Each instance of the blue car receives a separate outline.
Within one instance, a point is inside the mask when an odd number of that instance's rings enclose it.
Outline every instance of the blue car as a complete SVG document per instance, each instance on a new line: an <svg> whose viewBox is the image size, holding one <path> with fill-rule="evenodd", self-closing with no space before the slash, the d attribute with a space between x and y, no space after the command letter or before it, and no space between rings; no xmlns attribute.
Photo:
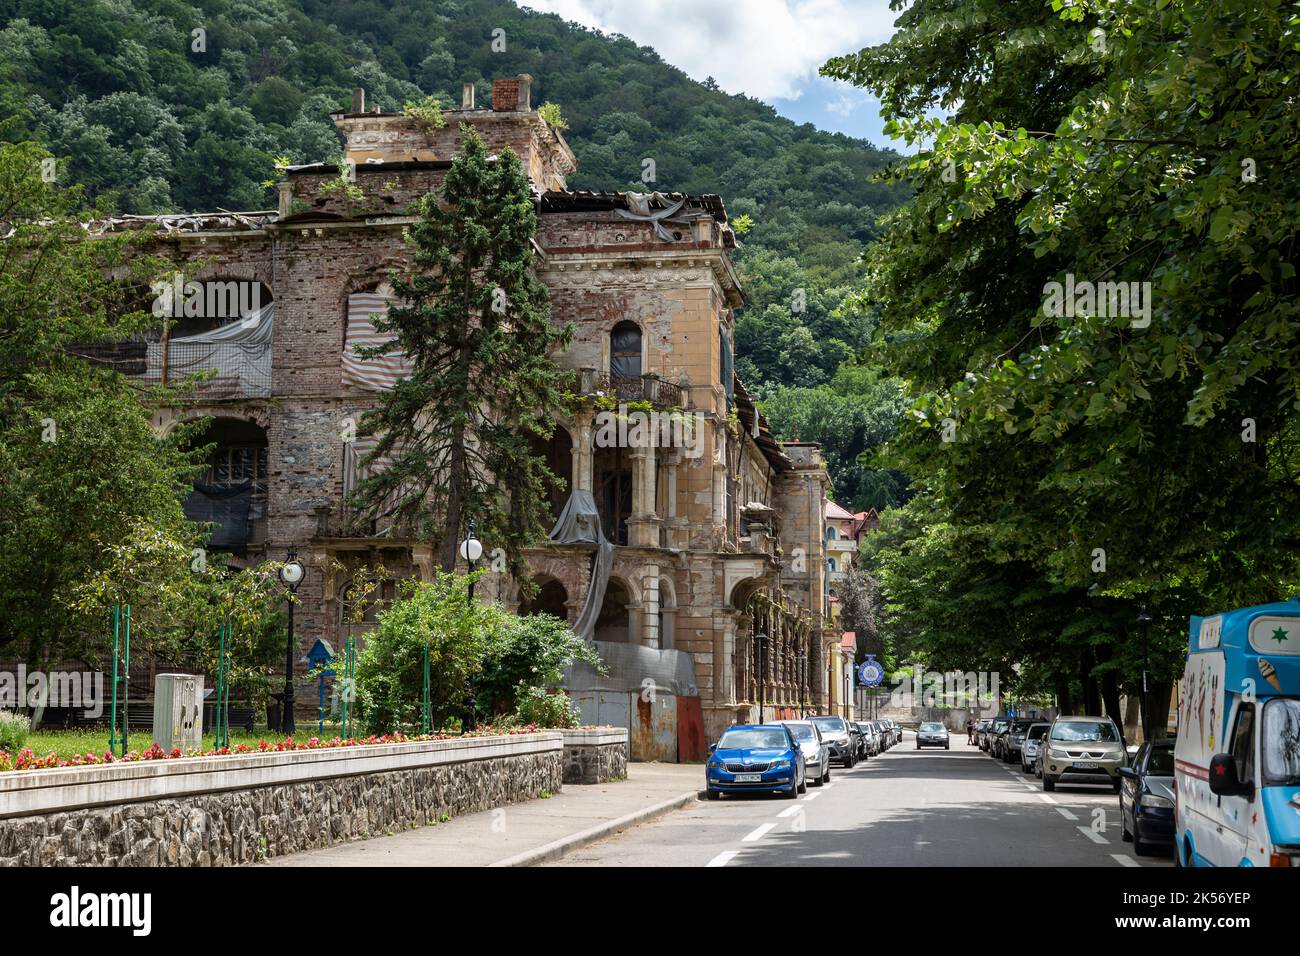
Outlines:
<svg viewBox="0 0 1300 956"><path fill-rule="evenodd" d="M778 793L787 800L806 790L806 770L803 756L791 732L781 724L769 725L736 725L727 729L716 744L712 745L706 767L706 791L709 799L717 800L725 793L764 791Z"/></svg>
<svg viewBox="0 0 1300 956"><path fill-rule="evenodd" d="M1121 834L1124 841L1132 841L1136 855L1146 855L1174 845L1175 765L1174 753L1175 741L1170 739L1144 743L1137 752L1131 766L1120 768L1121 787L1119 795Z"/></svg>

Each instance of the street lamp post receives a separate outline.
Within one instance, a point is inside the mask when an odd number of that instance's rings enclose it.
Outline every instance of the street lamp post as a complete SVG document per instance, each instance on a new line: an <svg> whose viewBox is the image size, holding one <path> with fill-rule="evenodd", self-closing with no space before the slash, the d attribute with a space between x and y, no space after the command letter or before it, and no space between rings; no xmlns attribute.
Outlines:
<svg viewBox="0 0 1300 956"><path fill-rule="evenodd" d="M279 570L278 578L291 594L288 603L288 622L286 648L285 680L280 732L287 737L295 733L294 711L295 697L293 680L296 651L294 628L294 602L293 598L305 575L305 567L297 558L296 549L291 547L288 551L286 561Z"/></svg>
<svg viewBox="0 0 1300 956"><path fill-rule="evenodd" d="M807 671L807 652L801 651L797 657L797 661L799 673L799 713L801 718L806 717L806 693Z"/></svg>
<svg viewBox="0 0 1300 956"><path fill-rule="evenodd" d="M1148 612L1146 602L1142 603L1137 619L1143 630L1143 662L1141 678L1140 699L1141 723L1144 741L1151 741L1151 735L1148 696L1149 642L1150 625L1153 618Z"/></svg>
<svg viewBox="0 0 1300 956"><path fill-rule="evenodd" d="M767 637L765 632L760 631L755 635L758 649L758 677L760 710L759 715L759 723L764 723L765 691L765 671L764 667Z"/></svg>
<svg viewBox="0 0 1300 956"><path fill-rule="evenodd" d="M476 538L474 522L470 522L466 535L460 547L460 554L468 565L469 573L473 575L477 561L481 558L483 551L482 543ZM477 729L476 700L476 692L473 680L471 677L466 708L466 713L462 721L463 732L472 732ZM468 598L473 602L475 585L472 577L468 586Z"/></svg>
<svg viewBox="0 0 1300 956"><path fill-rule="evenodd" d="M467 562L470 574L474 573L477 560L481 558L483 551L482 543L476 537L474 524L470 522L466 536L460 547L460 554ZM474 583L471 579L469 586L469 596L472 600L474 593Z"/></svg>

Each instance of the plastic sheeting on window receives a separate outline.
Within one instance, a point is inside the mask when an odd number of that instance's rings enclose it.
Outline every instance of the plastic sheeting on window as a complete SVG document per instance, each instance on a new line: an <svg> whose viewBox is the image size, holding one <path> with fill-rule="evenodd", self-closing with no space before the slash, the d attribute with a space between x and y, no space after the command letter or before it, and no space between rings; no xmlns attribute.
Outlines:
<svg viewBox="0 0 1300 956"><path fill-rule="evenodd" d="M182 504L187 518L193 521L216 524L207 547L216 550L241 550L251 542L254 507L254 484L251 481L229 486L197 484Z"/></svg>

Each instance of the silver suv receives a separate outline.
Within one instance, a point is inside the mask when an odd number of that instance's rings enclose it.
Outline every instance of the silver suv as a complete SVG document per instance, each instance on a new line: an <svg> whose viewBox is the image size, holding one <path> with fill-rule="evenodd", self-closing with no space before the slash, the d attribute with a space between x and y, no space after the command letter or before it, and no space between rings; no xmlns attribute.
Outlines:
<svg viewBox="0 0 1300 956"><path fill-rule="evenodd" d="M1110 717L1070 716L1056 717L1040 747L1044 791L1054 791L1057 783L1065 778L1082 783L1109 784L1119 793L1121 778L1118 770L1126 765L1126 753L1122 735Z"/></svg>

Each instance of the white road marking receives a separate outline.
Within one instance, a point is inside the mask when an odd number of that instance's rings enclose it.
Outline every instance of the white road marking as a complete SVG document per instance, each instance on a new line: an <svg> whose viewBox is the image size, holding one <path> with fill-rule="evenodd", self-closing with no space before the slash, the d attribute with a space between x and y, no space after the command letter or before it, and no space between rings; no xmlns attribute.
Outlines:
<svg viewBox="0 0 1300 956"><path fill-rule="evenodd" d="M1056 809L1065 819L1072 821L1077 821L1078 817L1069 810L1063 807L1058 806Z"/></svg>
<svg viewBox="0 0 1300 956"><path fill-rule="evenodd" d="M803 798L803 802L810 802L816 799L821 795L821 791L810 793Z"/></svg>
<svg viewBox="0 0 1300 956"><path fill-rule="evenodd" d="M1111 854L1111 857L1123 866L1133 868L1140 868L1141 864L1132 857L1125 854Z"/></svg>
<svg viewBox="0 0 1300 956"><path fill-rule="evenodd" d="M796 805L787 808L779 813L777 817L784 818L800 813L802 808Z"/></svg>
<svg viewBox="0 0 1300 956"><path fill-rule="evenodd" d="M724 867L733 859L739 855L739 851L724 851L716 856L706 864L706 867Z"/></svg>
<svg viewBox="0 0 1300 956"><path fill-rule="evenodd" d="M1039 793L1038 795L1044 802L1055 805L1054 799L1045 793Z"/></svg>
<svg viewBox="0 0 1300 956"><path fill-rule="evenodd" d="M1094 831L1089 827L1079 826L1075 828L1093 842L1100 845L1108 845L1107 839Z"/></svg>
<svg viewBox="0 0 1300 956"><path fill-rule="evenodd" d="M755 829L742 838L742 842L755 842L777 826L773 823L768 823L760 826Z"/></svg>

